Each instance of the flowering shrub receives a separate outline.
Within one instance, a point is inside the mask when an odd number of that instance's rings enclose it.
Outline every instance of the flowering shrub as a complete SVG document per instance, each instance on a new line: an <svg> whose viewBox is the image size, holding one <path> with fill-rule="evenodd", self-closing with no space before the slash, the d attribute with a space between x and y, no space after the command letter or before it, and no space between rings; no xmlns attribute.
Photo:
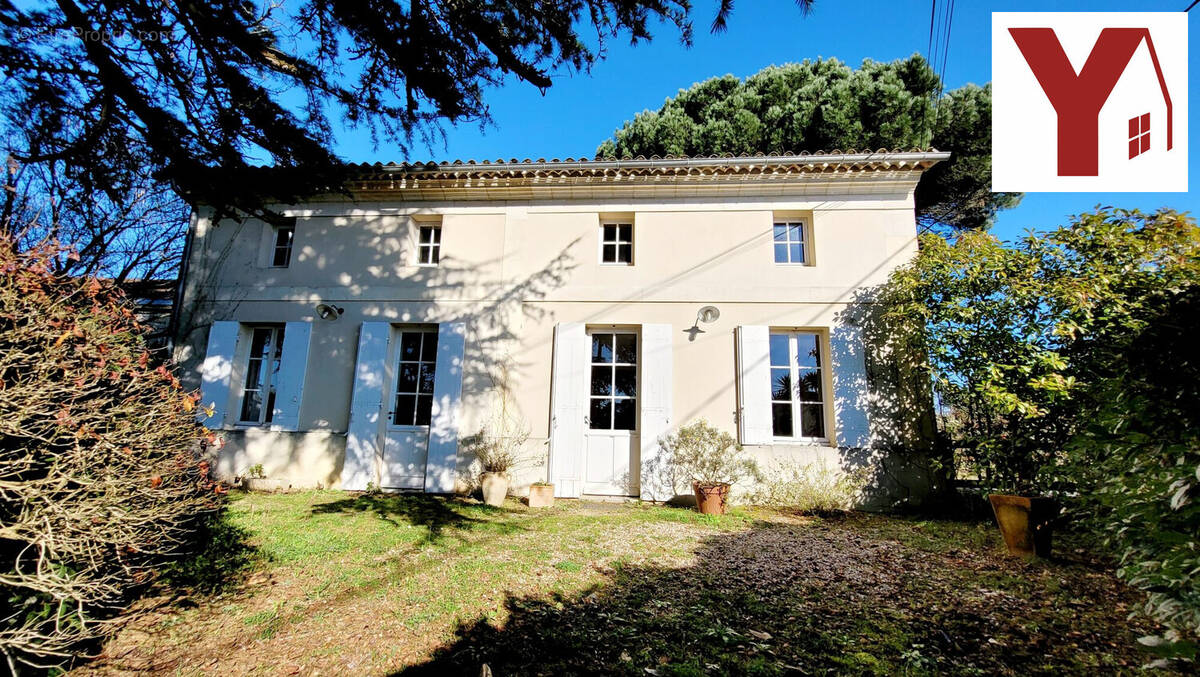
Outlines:
<svg viewBox="0 0 1200 677"><path fill-rule="evenodd" d="M132 311L118 290L93 278L72 278L53 275L48 264L57 251L49 245L20 254L8 240L0 240L0 649L13 673L23 666L58 666L80 651L82 641L103 637L114 615L127 607L133 595L157 577L168 558L181 552L221 498L195 451L204 432L195 422L197 395L184 391L171 371L151 359Z"/></svg>

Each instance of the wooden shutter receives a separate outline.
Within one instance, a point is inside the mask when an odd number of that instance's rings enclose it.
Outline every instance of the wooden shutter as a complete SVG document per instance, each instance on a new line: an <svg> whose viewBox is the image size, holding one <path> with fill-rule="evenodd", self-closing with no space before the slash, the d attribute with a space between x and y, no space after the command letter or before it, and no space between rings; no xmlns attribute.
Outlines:
<svg viewBox="0 0 1200 677"><path fill-rule="evenodd" d="M464 323L441 323L439 327L433 398L424 488L426 493L452 493L455 488L465 344L466 327Z"/></svg>
<svg viewBox="0 0 1200 677"><path fill-rule="evenodd" d="M825 399L836 403L835 412L836 419L834 429L829 436L831 442L840 447L864 448L870 445L869 406L869 390L867 381L864 345L859 328L851 325L832 327L830 334L830 358L823 363L823 367L832 369L833 397Z"/></svg>
<svg viewBox="0 0 1200 677"><path fill-rule="evenodd" d="M771 444L773 435L770 395L771 388L769 358L769 328L765 326L747 326L738 327L737 336L739 419L739 438L742 445L756 445Z"/></svg>
<svg viewBox="0 0 1200 677"><path fill-rule="evenodd" d="M219 429L223 427L230 398L230 393L233 362L239 335L239 323L231 321L217 321L210 326L205 357L201 367L201 410L197 417L208 429ZM208 416L204 409L213 407L213 416Z"/></svg>
<svg viewBox="0 0 1200 677"><path fill-rule="evenodd" d="M641 328L641 381L638 395L640 402L640 463L643 469L650 471L641 473L640 495L646 500L663 501L670 500L674 495L674 487L668 487L657 481L657 474L653 470L659 468L659 438L667 433L671 425L673 379L672 326L668 324L644 324Z"/></svg>
<svg viewBox="0 0 1200 677"><path fill-rule="evenodd" d="M559 323L555 329L551 399L552 408L549 456L551 482L555 485L555 494L560 497L577 498L581 495L586 406L589 349L586 329L584 323Z"/></svg>
<svg viewBox="0 0 1200 677"><path fill-rule="evenodd" d="M275 388L276 395L271 427L272 430L295 431L299 430L299 415L308 358L309 345L312 325L308 322L288 322L285 326L279 375Z"/></svg>
<svg viewBox="0 0 1200 677"><path fill-rule="evenodd" d="M358 345L344 463L341 478L342 488L346 490L365 490L368 483L376 481L375 472L376 459L379 455L379 438L383 398L385 397L388 347L391 330L390 324L385 322L364 322L361 327Z"/></svg>

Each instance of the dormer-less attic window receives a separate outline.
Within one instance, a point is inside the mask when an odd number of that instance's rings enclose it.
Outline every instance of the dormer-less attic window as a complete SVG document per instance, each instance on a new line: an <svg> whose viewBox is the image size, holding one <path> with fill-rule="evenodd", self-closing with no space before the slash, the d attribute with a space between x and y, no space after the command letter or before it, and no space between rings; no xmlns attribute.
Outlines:
<svg viewBox="0 0 1200 677"><path fill-rule="evenodd" d="M1150 148L1150 112L1137 117L1131 118L1128 122L1129 138L1128 142L1129 156L1129 160L1143 153L1147 152Z"/></svg>
<svg viewBox="0 0 1200 677"><path fill-rule="evenodd" d="M421 225L419 229L418 254L418 265L427 266L438 266L440 261L441 231L441 224Z"/></svg>
<svg viewBox="0 0 1200 677"><path fill-rule="evenodd" d="M295 219L293 218L274 227L271 263L272 267L285 268L289 266L292 254L295 230Z"/></svg>

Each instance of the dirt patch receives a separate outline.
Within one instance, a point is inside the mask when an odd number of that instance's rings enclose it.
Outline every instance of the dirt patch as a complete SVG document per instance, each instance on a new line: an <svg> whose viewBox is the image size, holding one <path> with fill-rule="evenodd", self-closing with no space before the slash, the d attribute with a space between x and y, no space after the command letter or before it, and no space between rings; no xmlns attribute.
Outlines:
<svg viewBox="0 0 1200 677"><path fill-rule="evenodd" d="M1152 629L1125 619L1140 598L1118 582L1104 563L1078 553L1051 563L1005 558L991 529L964 523L926 523L880 516L822 519L763 512L710 520L684 511L617 504L575 503L541 511L514 510L476 515L473 528L456 530L438 541L407 533L403 510L388 508L386 528L337 552L281 564L264 563L244 591L149 612L127 626L81 674L169 672L180 674L476 674L486 661L497 675L584 673L629 674L943 672L989 674L1132 671L1148 660L1134 640ZM379 515L364 518L361 529L378 527ZM300 519L279 510L273 520ZM372 543L394 535L396 543ZM374 544L370 557L358 551ZM264 522L255 528L284 528Z"/></svg>

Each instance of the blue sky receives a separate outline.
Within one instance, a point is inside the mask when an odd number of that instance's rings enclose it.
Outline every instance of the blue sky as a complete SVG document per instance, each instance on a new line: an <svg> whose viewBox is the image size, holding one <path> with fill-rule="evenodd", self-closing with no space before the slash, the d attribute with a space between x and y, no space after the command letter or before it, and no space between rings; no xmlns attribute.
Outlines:
<svg viewBox="0 0 1200 677"><path fill-rule="evenodd" d="M481 131L475 124L447 128L446 145L430 149L418 144L407 159L391 146L373 147L366 134L341 133L337 150L346 159L356 161L590 157L598 144L637 112L660 107L666 98L700 80L729 73L743 78L769 65L820 57L835 57L855 66L865 58L886 61L925 51L929 40L930 0L852 3L835 0L816 0L813 12L805 18L791 0L738 0L727 32L715 35L707 32L716 1L694 0L695 39L692 48L683 47L674 28L662 27L652 42L632 47L623 40L608 43L606 60L598 62L589 73L560 75L544 95L534 87L514 80L487 92L493 125ZM1126 2L1011 2L956 0L945 79L947 88L990 81L990 13L994 11L1181 11L1189 0ZM1020 235L1026 228L1047 229L1065 221L1067 216L1102 204L1152 209L1162 206L1200 213L1196 190L1189 193L1028 193L1020 206L1000 215L995 232L1005 239ZM1195 151L1189 162L1190 184L1200 183ZM1191 49L1189 73L1199 74L1198 50ZM1198 130L1196 106L1189 108L1189 129ZM1192 27L1200 20L1200 6L1187 16Z"/></svg>

